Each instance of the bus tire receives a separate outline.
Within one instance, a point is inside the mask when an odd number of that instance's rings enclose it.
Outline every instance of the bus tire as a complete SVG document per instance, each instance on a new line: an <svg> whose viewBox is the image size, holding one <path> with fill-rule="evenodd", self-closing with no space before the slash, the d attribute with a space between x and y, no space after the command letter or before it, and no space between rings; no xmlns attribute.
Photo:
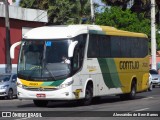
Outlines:
<svg viewBox="0 0 160 120"><path fill-rule="evenodd" d="M131 100L134 99L135 99L136 95L136 82L134 80L131 85L131 90L129 94L127 94L127 98Z"/></svg>
<svg viewBox="0 0 160 120"><path fill-rule="evenodd" d="M120 97L121 100L128 100L129 99L130 100L135 99L136 93L136 82L134 80L131 85L131 89L130 93L125 94L121 94Z"/></svg>
<svg viewBox="0 0 160 120"><path fill-rule="evenodd" d="M35 105L35 106L40 107L46 107L48 105L48 101L46 100L33 100L33 101Z"/></svg>
<svg viewBox="0 0 160 120"><path fill-rule="evenodd" d="M85 98L81 100L80 104L84 106L90 105L92 101L93 95L93 87L89 85L87 85L85 92Z"/></svg>

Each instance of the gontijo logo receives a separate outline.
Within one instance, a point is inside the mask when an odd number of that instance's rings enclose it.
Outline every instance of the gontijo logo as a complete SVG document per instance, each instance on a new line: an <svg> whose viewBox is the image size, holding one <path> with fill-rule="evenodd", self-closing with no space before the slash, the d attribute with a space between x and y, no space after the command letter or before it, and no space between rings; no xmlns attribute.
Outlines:
<svg viewBox="0 0 160 120"><path fill-rule="evenodd" d="M119 66L119 67L121 70L132 69L139 69L139 61L120 61Z"/></svg>

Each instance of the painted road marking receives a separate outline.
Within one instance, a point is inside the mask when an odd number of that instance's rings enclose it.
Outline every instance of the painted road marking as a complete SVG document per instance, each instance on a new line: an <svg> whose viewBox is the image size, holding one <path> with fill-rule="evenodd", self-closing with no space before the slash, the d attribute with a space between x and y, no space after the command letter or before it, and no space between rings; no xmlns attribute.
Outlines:
<svg viewBox="0 0 160 120"><path fill-rule="evenodd" d="M144 111L150 109L148 108L145 108L136 110L134 111Z"/></svg>
<svg viewBox="0 0 160 120"><path fill-rule="evenodd" d="M155 97L145 97L147 98L142 98L145 99L153 99Z"/></svg>

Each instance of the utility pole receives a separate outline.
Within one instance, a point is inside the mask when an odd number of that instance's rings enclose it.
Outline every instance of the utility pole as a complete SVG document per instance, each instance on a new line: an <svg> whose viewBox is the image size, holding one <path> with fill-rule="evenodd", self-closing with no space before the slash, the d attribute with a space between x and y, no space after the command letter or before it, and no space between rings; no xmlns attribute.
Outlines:
<svg viewBox="0 0 160 120"><path fill-rule="evenodd" d="M156 34L155 19L155 0L151 0L151 54L152 64L151 68L156 70L157 69L156 62Z"/></svg>
<svg viewBox="0 0 160 120"><path fill-rule="evenodd" d="M91 10L91 20L92 24L95 24L95 18L94 11L94 7L93 0L90 0Z"/></svg>
<svg viewBox="0 0 160 120"><path fill-rule="evenodd" d="M12 70L11 60L10 55L10 30L9 15L9 11L8 0L0 0L1 3L2 1L5 5L5 20L6 34L5 48L6 50L5 55L6 53L6 64L5 71L6 73L10 73Z"/></svg>

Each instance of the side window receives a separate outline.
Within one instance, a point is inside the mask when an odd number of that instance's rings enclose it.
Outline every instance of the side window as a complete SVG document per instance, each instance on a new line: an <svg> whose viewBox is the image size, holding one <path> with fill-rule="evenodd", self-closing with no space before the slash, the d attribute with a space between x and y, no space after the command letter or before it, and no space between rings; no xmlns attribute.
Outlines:
<svg viewBox="0 0 160 120"><path fill-rule="evenodd" d="M12 78L12 82L16 82L17 80L17 75L13 75Z"/></svg>
<svg viewBox="0 0 160 120"><path fill-rule="evenodd" d="M121 48L120 37L118 37L112 36L111 39L111 57L116 57L114 58L118 57L121 57Z"/></svg>
<svg viewBox="0 0 160 120"><path fill-rule="evenodd" d="M132 38L131 49L131 56L132 58L136 58L140 57L141 58L145 57L148 53L148 43L146 39L144 38Z"/></svg>
<svg viewBox="0 0 160 120"><path fill-rule="evenodd" d="M148 53L148 44L146 39L144 38L131 37L121 36L112 36L91 34L89 39L88 52L87 54L88 58L99 58L97 57L104 58L108 57L113 58L134 58L138 57L142 58L146 56Z"/></svg>
<svg viewBox="0 0 160 120"><path fill-rule="evenodd" d="M95 34L90 34L89 39L88 51L87 56L89 58L95 58L99 57L99 49L97 37L99 37Z"/></svg>
<svg viewBox="0 0 160 120"><path fill-rule="evenodd" d="M140 41L140 48L141 54L140 52L140 57L145 57L148 53L148 44L147 39L145 39L141 38Z"/></svg>
<svg viewBox="0 0 160 120"><path fill-rule="evenodd" d="M109 36L101 35L99 40L98 41L99 47L100 45L99 49L100 53L99 51L100 55L100 57L103 58L112 56L111 55L111 47L110 43L111 45L110 38Z"/></svg>
<svg viewBox="0 0 160 120"><path fill-rule="evenodd" d="M125 57L123 58L127 57L131 57L131 39L130 41L128 37L120 37L121 41L121 57Z"/></svg>
<svg viewBox="0 0 160 120"><path fill-rule="evenodd" d="M138 55L139 53L137 52L140 52L139 47L139 42L137 38L130 38L131 42L131 57L133 58L140 57Z"/></svg>
<svg viewBox="0 0 160 120"><path fill-rule="evenodd" d="M73 60L71 67L72 65L73 71L77 72L76 71L80 69L83 63L85 48L86 41L87 35L88 34L81 34L83 35L79 35L74 38L77 42L78 40L78 43L75 48L74 51L74 55L72 59L72 62Z"/></svg>

